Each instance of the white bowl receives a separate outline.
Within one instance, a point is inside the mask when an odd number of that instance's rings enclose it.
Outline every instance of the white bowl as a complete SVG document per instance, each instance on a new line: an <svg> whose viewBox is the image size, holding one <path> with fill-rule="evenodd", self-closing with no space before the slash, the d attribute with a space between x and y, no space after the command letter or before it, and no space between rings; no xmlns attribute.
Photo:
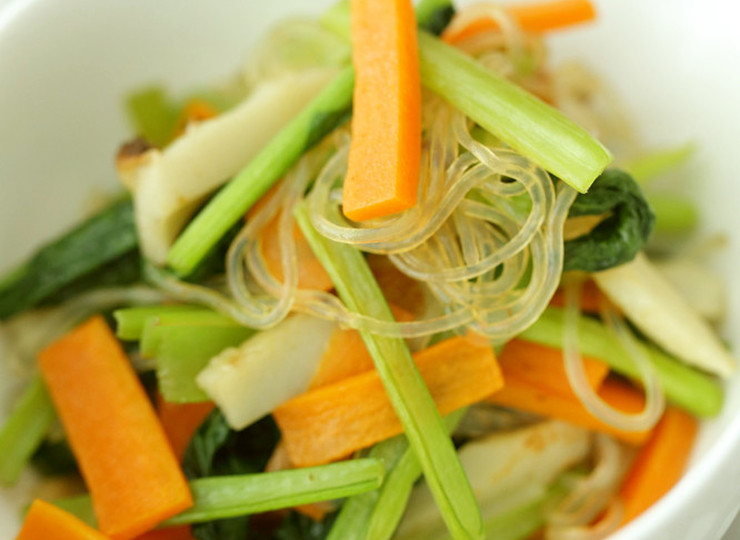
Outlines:
<svg viewBox="0 0 740 540"><path fill-rule="evenodd" d="M237 0L159 0L155 2L100 2L96 0L0 0L0 271L10 267L38 243L78 217L91 190L115 187L113 157L118 145L129 133L121 108L122 98L131 88L158 81L178 92L202 85L234 72L260 30L287 13L318 12L331 2L291 0L260 2ZM582 59L610 80L626 100L648 141L657 145L696 141L700 145L691 182L704 213L703 229L734 234L729 249L718 259L719 268L730 279L740 267L737 203L740 196L734 161L740 134L740 116L736 103L740 90L740 34L735 30L740 9L728 0L696 0L605 0L598 2L600 17L598 23L551 37L555 61L569 56ZM689 470L676 488L653 508L613 537L618 540L679 539L720 539L740 503L740 376L729 383L726 407L718 418L704 424ZM18 490L0 491L0 536L10 538L18 528L16 509L22 502ZM740 286L737 280L729 282L730 315L724 335L740 345ZM0 376L0 387L8 384L7 377Z"/></svg>

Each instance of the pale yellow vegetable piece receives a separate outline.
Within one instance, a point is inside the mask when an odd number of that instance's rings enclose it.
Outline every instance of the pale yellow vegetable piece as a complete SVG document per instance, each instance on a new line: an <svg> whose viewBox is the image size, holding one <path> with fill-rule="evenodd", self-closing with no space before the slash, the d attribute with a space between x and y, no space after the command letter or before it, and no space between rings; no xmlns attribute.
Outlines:
<svg viewBox="0 0 740 540"><path fill-rule="evenodd" d="M735 370L736 362L708 323L688 305L682 296L655 267L644 254L640 253L629 263L593 274L593 278L599 287L647 337L671 354L691 365L724 377L729 377Z"/></svg>
<svg viewBox="0 0 740 540"><path fill-rule="evenodd" d="M204 199L238 172L310 101L317 95L336 72L334 68L321 68L292 74L268 81L258 87L239 105L226 113L203 122L192 124L184 134L163 150L150 149L139 155L122 154L117 161L120 179L133 194L137 229L144 255L156 263L164 264L168 250L184 225Z"/></svg>
<svg viewBox="0 0 740 540"><path fill-rule="evenodd" d="M199 386L209 395L222 411L231 427L240 430L267 414L284 402L306 391L319 365L336 325L332 322L302 314L297 314L289 317L274 327L260 332L237 348L228 348L211 360L206 368L200 372L196 380Z"/></svg>
<svg viewBox="0 0 740 540"><path fill-rule="evenodd" d="M584 459L591 449L591 435L587 430L565 423L552 420L509 432L498 432L468 443L461 448L458 454L484 515L496 514L510 508L531 497L534 492L544 491L560 473ZM422 483L413 489L406 512L399 527L396 539L428 538L437 530L444 530L438 510L426 483Z"/></svg>

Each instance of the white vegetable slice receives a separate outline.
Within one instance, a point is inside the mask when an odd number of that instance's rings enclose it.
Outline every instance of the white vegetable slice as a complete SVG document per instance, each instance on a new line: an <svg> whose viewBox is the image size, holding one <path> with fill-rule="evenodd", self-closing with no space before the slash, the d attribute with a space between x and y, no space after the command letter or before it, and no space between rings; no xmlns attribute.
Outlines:
<svg viewBox="0 0 740 540"><path fill-rule="evenodd" d="M317 95L336 72L334 68L322 68L287 75L269 81L258 87L239 105L223 115L190 126L185 134L163 150L151 149L141 156L124 156L118 162L119 177L134 195L136 223L143 253L156 263L163 264L170 246L186 222L206 197L240 170L310 101Z"/></svg>
<svg viewBox="0 0 740 540"><path fill-rule="evenodd" d="M689 305L693 309L700 315L713 323L721 321L726 316L728 292L722 276L707 266L690 257L678 257L655 263L656 267L685 299Z"/></svg>
<svg viewBox="0 0 740 540"><path fill-rule="evenodd" d="M459 457L484 515L492 515L508 509L530 496L532 492L546 489L560 473L584 459L590 450L591 437L587 430L558 421L548 421L514 431L492 434L464 445L459 452ZM419 486L415 487L397 533L397 538L427 538L437 529L444 529L439 512L426 484L422 482Z"/></svg>
<svg viewBox="0 0 740 540"><path fill-rule="evenodd" d="M199 386L209 395L222 411L231 427L240 430L267 414L280 404L298 395L307 389L317 369L331 337L336 327L335 323L302 314L297 314L287 318L276 326L258 333L239 347L227 349L212 359L206 368L200 372L196 380Z"/></svg>
<svg viewBox="0 0 740 540"><path fill-rule="evenodd" d="M600 288L644 334L667 351L683 361L717 375L728 377L733 373L736 363L708 323L689 306L684 299L652 264L644 254L640 253L634 260L626 264L593 274L594 279Z"/></svg>

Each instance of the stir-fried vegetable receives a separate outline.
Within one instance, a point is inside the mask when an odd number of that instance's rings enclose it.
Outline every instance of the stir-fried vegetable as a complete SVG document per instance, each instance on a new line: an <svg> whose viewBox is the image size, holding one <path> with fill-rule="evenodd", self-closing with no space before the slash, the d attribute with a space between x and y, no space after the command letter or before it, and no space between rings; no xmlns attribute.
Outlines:
<svg viewBox="0 0 740 540"><path fill-rule="evenodd" d="M54 408L45 386L40 377L36 377L30 384L22 396L18 401L0 430L0 453L3 457L0 467L0 484L7 486L15 484L32 455L41 443L56 416Z"/></svg>
<svg viewBox="0 0 740 540"><path fill-rule="evenodd" d="M304 315L298 314L286 319L278 325L262 332L247 341L237 349L228 348L213 358L207 367L201 371L196 381L218 405L234 429L242 429L272 411L281 404L306 390L315 372L334 329L334 323Z"/></svg>
<svg viewBox="0 0 740 540"><path fill-rule="evenodd" d="M94 495L95 510L103 532L115 539L130 538L151 528L160 522L192 505L192 499L184 478L155 414L117 341L102 318L94 318L49 346L40 355L41 371L79 462L89 488ZM146 456L145 459L131 460L130 456Z"/></svg>
<svg viewBox="0 0 740 540"><path fill-rule="evenodd" d="M505 7L506 12L523 30L531 32L545 32L592 20L595 16L594 6L587 0L551 0L540 3L526 4L513 4ZM483 33L500 28L496 18L496 9L490 9L491 16L487 16L485 6L481 5L480 14L472 13L476 17L469 20L462 18L448 28L442 38L449 43L456 43Z"/></svg>
<svg viewBox="0 0 740 540"><path fill-rule="evenodd" d="M350 149L347 174L343 186L343 211L345 216L355 221L362 221L395 213L416 205L421 153L421 97L415 20L412 6L405 0L382 2L368 1L355 1L353 8L352 53L356 76L353 98L352 143Z"/></svg>
<svg viewBox="0 0 740 540"><path fill-rule="evenodd" d="M565 242L565 251L564 270L581 270L589 272L596 272L623 264L633 259L647 241L653 228L654 217L651 209L641 193L638 185L630 176L621 171L610 169L601 174L590 191L577 197L570 209L569 216L609 215L586 235Z"/></svg>
<svg viewBox="0 0 740 540"><path fill-rule="evenodd" d="M142 251L149 258L162 264L174 239L204 199L250 161L292 118L302 107L317 95L331 78L333 70L313 70L266 83L258 88L240 105L214 119L195 126L164 150L146 149L141 153L119 154L118 165L121 176L134 197L136 212L136 225L142 239Z"/></svg>
<svg viewBox="0 0 740 540"><path fill-rule="evenodd" d="M663 496L679 479L688 460L698 427L696 421L684 412L670 407L656 427L652 436L645 446L641 449L625 479L619 494L624 506L624 522L632 520Z"/></svg>
<svg viewBox="0 0 740 540"><path fill-rule="evenodd" d="M539 488L544 490L561 472L582 459L589 452L588 433L582 429L553 421L509 433L495 434L464 446L460 452L460 458L473 484L475 492L485 515L497 514L513 508L517 495ZM423 484L415 489L398 532L400 538L434 537L440 534L437 511L427 485Z"/></svg>
<svg viewBox="0 0 740 540"><path fill-rule="evenodd" d="M0 280L0 320L34 307L43 302L79 294L90 288L131 284L139 279L138 237L134 222L132 201L124 198L82 223L72 230L38 250L28 261Z"/></svg>
<svg viewBox="0 0 740 540"><path fill-rule="evenodd" d="M51 504L40 500L35 500L31 506L22 529L17 537L18 540L45 540L51 538L63 538L67 540L106 540L107 537L78 519L74 516Z"/></svg>
<svg viewBox="0 0 740 540"><path fill-rule="evenodd" d="M663 348L690 364L725 377L730 376L735 368L735 361L708 325L692 310L686 304L681 297L655 269L643 254L629 264L594 274L594 279L605 292L630 318L641 330Z"/></svg>
<svg viewBox="0 0 740 540"><path fill-rule="evenodd" d="M407 346L401 339L378 336L367 332L361 332L393 407L414 450L444 516L447 526L460 538L475 538L480 536L482 524L467 481L430 395L413 363ZM340 296L351 310L392 321L392 314L362 255L353 248L334 243L320 236L309 222L305 208L298 207L296 216L304 234L334 282Z"/></svg>
<svg viewBox="0 0 740 540"><path fill-rule="evenodd" d="M378 372L372 371L330 384L301 395L274 409L274 415L283 435L283 439L292 463L303 466L326 462L345 456L402 432L402 426L386 396ZM440 414L447 414L477 401L499 389L503 384L491 347L473 347L462 338L451 338L415 354L414 360Z"/></svg>

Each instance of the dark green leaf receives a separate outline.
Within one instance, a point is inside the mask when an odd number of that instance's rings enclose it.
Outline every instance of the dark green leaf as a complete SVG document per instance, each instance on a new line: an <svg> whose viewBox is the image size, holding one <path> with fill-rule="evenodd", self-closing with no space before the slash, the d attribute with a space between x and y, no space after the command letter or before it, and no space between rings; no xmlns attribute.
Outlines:
<svg viewBox="0 0 740 540"><path fill-rule="evenodd" d="M138 245L131 200L127 198L115 202L62 236L41 248L21 267L0 281L0 320L47 301L67 297L71 292L78 293L101 286L128 284L139 278Z"/></svg>
<svg viewBox="0 0 740 540"><path fill-rule="evenodd" d="M565 242L564 270L580 270L588 272L594 272L607 269L631 261L647 241L653 228L655 217L639 186L629 174L616 169L608 169L597 178L587 193L578 195L569 212L569 217L611 214L588 234Z"/></svg>
<svg viewBox="0 0 740 540"><path fill-rule="evenodd" d="M239 517L196 524L192 525L192 536L198 540L245 540L250 537L249 532L250 516Z"/></svg>
<svg viewBox="0 0 740 540"><path fill-rule="evenodd" d="M134 249L111 262L103 265L92 274L83 277L72 282L39 303L46 306L60 303L93 289L99 288L131 285L141 280L141 260L138 250Z"/></svg>
<svg viewBox="0 0 740 540"><path fill-rule="evenodd" d="M297 512L290 512L283 520L280 525L274 532L271 537L275 540L323 540L327 537L336 518L337 512L328 515L322 521L317 522Z"/></svg>
<svg viewBox="0 0 740 540"><path fill-rule="evenodd" d="M76 460L66 440L61 440L52 442L45 440L32 456L31 461L37 470L46 476L57 476L75 474L79 473L79 471Z"/></svg>
<svg viewBox="0 0 740 540"><path fill-rule="evenodd" d="M419 3L416 9L417 15L417 20L421 28L435 35L441 35L444 30L449 24L455 13L454 5L447 0L427 0Z"/></svg>
<svg viewBox="0 0 740 540"><path fill-rule="evenodd" d="M238 432L231 429L220 411L215 410L204 422L197 431L185 453L183 468L187 477L191 479L213 476L255 473L263 470L279 439L279 431L272 418L268 416L245 429ZM250 518L246 516L193 525L193 536L199 540L243 540L248 537Z"/></svg>

